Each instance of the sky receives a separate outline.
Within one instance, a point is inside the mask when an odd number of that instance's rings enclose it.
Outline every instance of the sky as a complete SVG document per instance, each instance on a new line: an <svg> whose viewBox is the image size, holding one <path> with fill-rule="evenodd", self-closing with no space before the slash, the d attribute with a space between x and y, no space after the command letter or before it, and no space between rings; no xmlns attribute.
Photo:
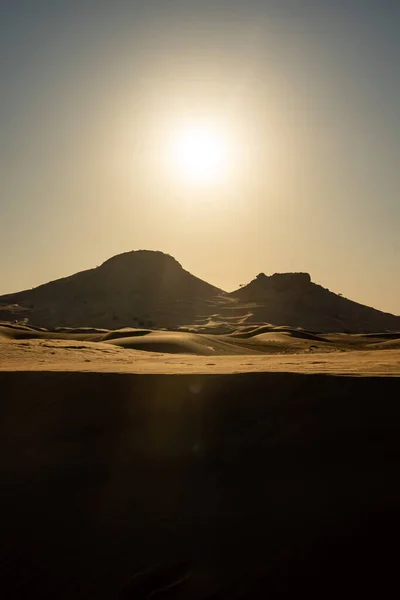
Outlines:
<svg viewBox="0 0 400 600"><path fill-rule="evenodd" d="M0 294L20 291L100 264L113 255L136 249L161 250L174 256L186 270L229 292L261 273L307 271L314 281L353 300L400 315L400 68L400 3L396 0L239 0L130 0L2 0L0 8ZM169 165L170 141L178 138L186 124L208 123L230 149L230 163L220 180L208 183L184 180L183 165Z"/></svg>

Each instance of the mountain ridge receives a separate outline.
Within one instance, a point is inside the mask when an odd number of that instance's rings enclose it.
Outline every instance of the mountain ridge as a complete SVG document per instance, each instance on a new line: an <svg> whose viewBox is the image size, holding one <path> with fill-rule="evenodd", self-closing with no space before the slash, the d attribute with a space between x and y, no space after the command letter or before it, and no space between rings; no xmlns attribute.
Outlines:
<svg viewBox="0 0 400 600"><path fill-rule="evenodd" d="M112 329L123 327L175 328L192 325L196 327L223 326L229 321L230 327L265 323L321 331L365 333L400 330L400 317L360 304L332 292L313 282L309 273L275 273L269 276L262 272L247 284L232 292L228 293L191 274L173 257L160 251L134 250L116 255L106 260L99 266L42 284L34 288L0 296L0 320L17 320L48 328L72 326L102 327Z"/></svg>

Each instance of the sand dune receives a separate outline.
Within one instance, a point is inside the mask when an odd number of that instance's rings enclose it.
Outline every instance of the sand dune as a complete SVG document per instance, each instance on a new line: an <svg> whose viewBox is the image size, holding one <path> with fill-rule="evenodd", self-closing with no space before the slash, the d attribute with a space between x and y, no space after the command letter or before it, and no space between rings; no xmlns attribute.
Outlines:
<svg viewBox="0 0 400 600"><path fill-rule="evenodd" d="M374 349L380 349L384 350L385 349L390 350L388 349L396 350L394 349L400 350L400 340L399 338L397 339L387 340L382 342L378 342L370 345L372 346L369 346Z"/></svg>
<svg viewBox="0 0 400 600"><path fill-rule="evenodd" d="M125 337L118 339L113 339L109 343L126 348L156 352L186 354L206 355L225 354L248 354L252 352L246 348L242 348L233 343L230 343L220 336L208 336L200 334L193 334L177 332L152 332L143 336Z"/></svg>
<svg viewBox="0 0 400 600"><path fill-rule="evenodd" d="M0 327L0 370L35 370L162 373L223 373L273 371L308 373L346 373L360 376L365 374L400 375L400 355L396 339L384 340L380 344L376 338L336 334L324 343L306 338L279 329L275 332L256 334L251 338L243 339L231 336L129 330L85 334L68 332L39 332L13 326Z"/></svg>
<svg viewBox="0 0 400 600"><path fill-rule="evenodd" d="M400 334L375 334L371 336L352 334L318 334L299 329L266 325L250 329L246 326L238 328L229 334L215 334L213 327L205 333L196 333L184 331L160 331L147 329L127 328L116 330L74 328L50 330L39 330L28 327L3 323L0 327L0 334L3 345L2 355L6 354L5 341L54 340L76 341L94 343L127 349L145 351L153 353L207 355L213 356L224 355L331 353L366 350L399 349Z"/></svg>

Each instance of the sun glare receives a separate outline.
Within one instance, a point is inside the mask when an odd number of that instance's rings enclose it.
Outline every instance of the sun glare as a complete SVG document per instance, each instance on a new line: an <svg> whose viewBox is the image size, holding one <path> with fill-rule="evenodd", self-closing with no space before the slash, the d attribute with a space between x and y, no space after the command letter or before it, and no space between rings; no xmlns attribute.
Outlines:
<svg viewBox="0 0 400 600"><path fill-rule="evenodd" d="M191 125L173 133L169 155L171 166L186 183L197 185L203 185L221 182L226 179L229 168L229 150L228 141L221 132L201 125Z"/></svg>

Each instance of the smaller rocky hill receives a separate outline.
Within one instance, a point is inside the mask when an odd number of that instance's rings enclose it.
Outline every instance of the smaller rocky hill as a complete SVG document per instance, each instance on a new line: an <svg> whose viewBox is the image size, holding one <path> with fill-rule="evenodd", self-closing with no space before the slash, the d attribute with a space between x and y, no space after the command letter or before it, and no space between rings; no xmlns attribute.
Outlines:
<svg viewBox="0 0 400 600"><path fill-rule="evenodd" d="M276 273L270 276L260 273L253 281L230 294L245 311L251 309L252 314L251 321L271 323L275 325L284 325L322 332L357 332L362 333L386 331L400 331L400 317L357 303L332 292L317 284L313 283L308 273Z"/></svg>

